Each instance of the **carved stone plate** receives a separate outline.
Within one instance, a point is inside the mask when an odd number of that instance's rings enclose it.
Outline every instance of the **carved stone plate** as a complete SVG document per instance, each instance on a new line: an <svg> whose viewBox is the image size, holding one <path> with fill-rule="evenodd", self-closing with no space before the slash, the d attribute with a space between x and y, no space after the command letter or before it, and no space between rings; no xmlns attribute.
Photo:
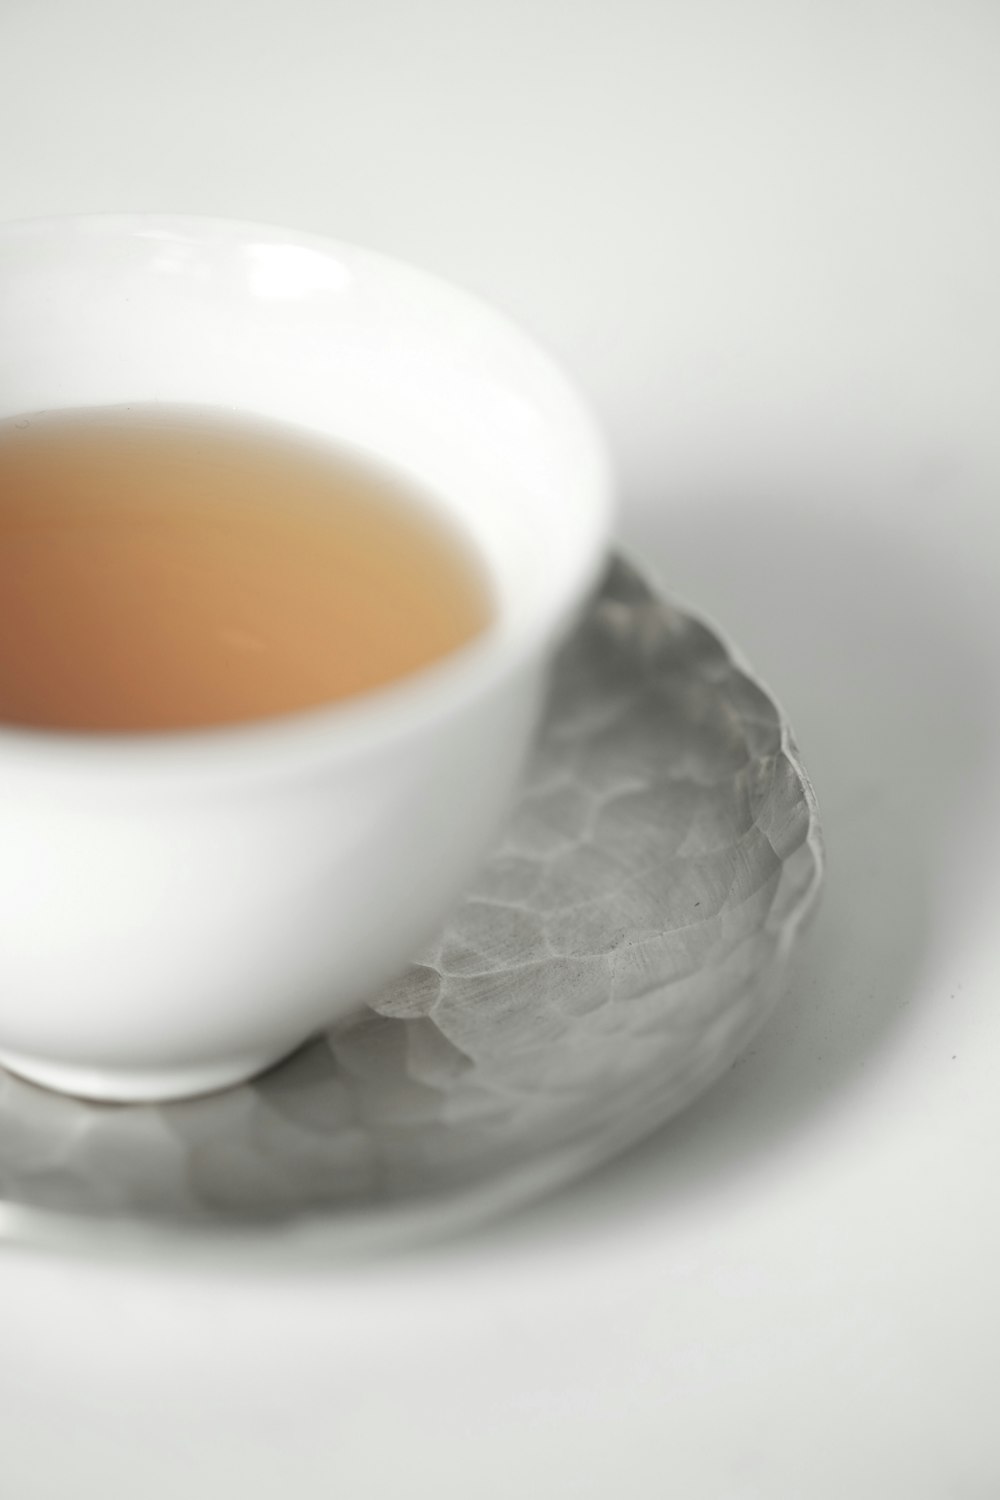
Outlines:
<svg viewBox="0 0 1000 1500"><path fill-rule="evenodd" d="M773 702L711 629L658 598L631 566L616 558L579 629L560 658L544 723L506 832L437 940L357 1018L333 1028L266 1075L225 1093L164 1105L99 1105L52 1094L0 1071L0 1234L38 1242L70 1233L74 1244L207 1237L232 1246L252 1241L310 1242L331 1252L372 1248L448 1230L519 1204L602 1163L682 1109L728 1068L770 1011L788 949L816 894L822 868L816 807L787 726Z"/></svg>

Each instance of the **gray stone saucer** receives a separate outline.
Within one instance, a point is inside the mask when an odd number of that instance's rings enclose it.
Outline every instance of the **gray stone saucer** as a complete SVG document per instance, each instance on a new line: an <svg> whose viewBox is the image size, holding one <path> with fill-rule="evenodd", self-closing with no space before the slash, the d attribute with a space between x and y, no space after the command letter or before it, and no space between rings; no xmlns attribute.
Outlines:
<svg viewBox="0 0 1000 1500"><path fill-rule="evenodd" d="M213 1096L159 1106L103 1106L52 1094L0 1071L0 1236L42 1242L68 1233L73 1241L222 1234L224 1241L304 1237L332 1249L392 1244L494 1214L580 1175L664 1123L729 1067L772 1008L783 960L817 892L822 867L817 811L787 726L773 702L710 629L658 598L631 566L617 558L558 667L547 714L521 793L502 839L435 943L357 1018L338 1025L255 1082Z"/></svg>

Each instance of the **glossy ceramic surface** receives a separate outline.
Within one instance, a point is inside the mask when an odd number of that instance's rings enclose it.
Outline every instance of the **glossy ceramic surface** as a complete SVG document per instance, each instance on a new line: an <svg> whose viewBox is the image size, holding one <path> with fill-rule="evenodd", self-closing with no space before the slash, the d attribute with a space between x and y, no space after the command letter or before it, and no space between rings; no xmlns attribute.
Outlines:
<svg viewBox="0 0 1000 1500"><path fill-rule="evenodd" d="M567 380L525 335L484 304L432 276L354 246L255 223L137 214L33 221L0 227L0 418L48 409L167 402L273 418L395 469L468 533L483 560L497 605L491 627L460 651L384 689L325 708L237 727L148 735L50 734L0 727L0 1057L15 1071L69 1093L114 1100L166 1099L228 1086L272 1064L387 981L437 926L495 837L536 725L551 661L602 569L610 527L610 477L600 434Z"/></svg>

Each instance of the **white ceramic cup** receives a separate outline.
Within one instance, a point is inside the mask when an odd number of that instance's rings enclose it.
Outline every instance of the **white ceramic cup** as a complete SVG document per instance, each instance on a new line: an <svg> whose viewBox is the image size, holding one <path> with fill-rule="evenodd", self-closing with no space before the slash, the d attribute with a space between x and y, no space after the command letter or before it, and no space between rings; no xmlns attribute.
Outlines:
<svg viewBox="0 0 1000 1500"><path fill-rule="evenodd" d="M157 402L207 406L277 419L372 455L412 479L474 538L498 599L495 624L476 642L391 687L336 705L238 727L140 735L37 732L0 724L0 1063L38 1083L86 1096L119 1100L166 1099L223 1087L267 1067L396 973L440 922L493 839L533 734L553 653L598 575L611 524L606 451L590 417L562 374L523 334L482 303L421 272L355 247L257 224L141 215L24 222L0 226L0 419L44 410Z"/></svg>

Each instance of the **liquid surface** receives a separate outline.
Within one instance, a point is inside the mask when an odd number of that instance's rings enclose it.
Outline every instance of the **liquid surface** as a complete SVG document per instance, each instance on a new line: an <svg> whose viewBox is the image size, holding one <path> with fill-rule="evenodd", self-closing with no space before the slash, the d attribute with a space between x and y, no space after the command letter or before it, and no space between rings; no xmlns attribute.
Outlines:
<svg viewBox="0 0 1000 1500"><path fill-rule="evenodd" d="M182 409L137 406L35 416L0 422L0 723L51 729L120 732L192 728L262 719L343 699L405 676L467 643L488 625L493 610L485 570L465 537L393 477L289 428Z"/></svg>

